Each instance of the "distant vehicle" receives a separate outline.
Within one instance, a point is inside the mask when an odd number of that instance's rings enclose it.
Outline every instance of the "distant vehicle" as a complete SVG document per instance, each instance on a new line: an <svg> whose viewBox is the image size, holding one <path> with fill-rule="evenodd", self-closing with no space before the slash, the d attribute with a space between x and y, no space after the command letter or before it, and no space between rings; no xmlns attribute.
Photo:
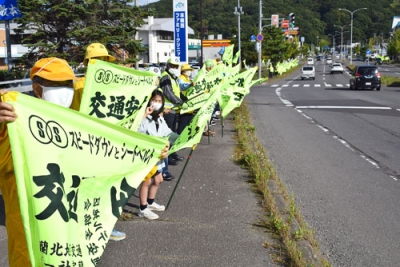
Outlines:
<svg viewBox="0 0 400 267"><path fill-rule="evenodd" d="M322 56L320 55L316 57L316 59L317 61L321 61L322 60Z"/></svg>
<svg viewBox="0 0 400 267"><path fill-rule="evenodd" d="M374 88L378 91L380 91L381 87L381 76L378 70L378 67L371 65L360 65L356 67L355 74L350 80L350 89L374 89Z"/></svg>
<svg viewBox="0 0 400 267"><path fill-rule="evenodd" d="M303 66L301 72L302 70L301 79L302 80L307 79L311 79L315 80L315 70L314 66Z"/></svg>
<svg viewBox="0 0 400 267"><path fill-rule="evenodd" d="M344 69L341 63L333 63L331 67L331 74L333 74L337 72L339 72L343 74Z"/></svg>
<svg viewBox="0 0 400 267"><path fill-rule="evenodd" d="M333 58L330 57L326 58L326 64L332 64L332 59Z"/></svg>
<svg viewBox="0 0 400 267"><path fill-rule="evenodd" d="M308 66L309 65L313 65L314 63L314 62L313 58L308 58L307 61Z"/></svg>

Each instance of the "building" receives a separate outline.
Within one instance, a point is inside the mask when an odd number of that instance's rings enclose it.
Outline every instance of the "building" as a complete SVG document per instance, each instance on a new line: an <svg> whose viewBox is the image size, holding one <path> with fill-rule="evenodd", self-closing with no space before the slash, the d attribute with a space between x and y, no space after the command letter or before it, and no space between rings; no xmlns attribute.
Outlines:
<svg viewBox="0 0 400 267"><path fill-rule="evenodd" d="M24 46L21 44L21 40L17 38L13 30L17 28L17 24L11 22L9 23L10 27L10 31L11 53L11 57L12 59L16 59L21 57L26 53L28 53L28 47ZM6 33L5 24L3 23L4 24L0 24L0 70L7 70L8 66L7 61L7 54Z"/></svg>

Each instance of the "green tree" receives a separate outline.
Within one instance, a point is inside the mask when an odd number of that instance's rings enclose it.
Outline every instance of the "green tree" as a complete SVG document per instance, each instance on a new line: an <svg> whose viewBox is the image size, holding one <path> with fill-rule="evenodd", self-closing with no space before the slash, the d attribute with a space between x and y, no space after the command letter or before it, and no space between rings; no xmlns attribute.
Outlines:
<svg viewBox="0 0 400 267"><path fill-rule="evenodd" d="M127 1L113 0L72 0L68 1L58 0L19 0L18 5L23 17L15 21L20 24L15 32L23 37L21 42L29 47L29 53L24 57L28 64L32 65L40 56L54 56L63 58L70 62L81 62L87 45L93 42L99 42L104 44L111 53L115 54L118 58L122 58L121 54L125 51L125 62L131 62L135 61L135 56L140 52L141 48L140 41L134 39L137 27L141 26L144 22L142 18L146 14L141 12L139 8L128 4L131 0ZM23 35L26 31L32 34Z"/></svg>
<svg viewBox="0 0 400 267"><path fill-rule="evenodd" d="M391 57L397 58L400 54L400 30L396 30L396 31L393 35L387 47L387 54Z"/></svg>

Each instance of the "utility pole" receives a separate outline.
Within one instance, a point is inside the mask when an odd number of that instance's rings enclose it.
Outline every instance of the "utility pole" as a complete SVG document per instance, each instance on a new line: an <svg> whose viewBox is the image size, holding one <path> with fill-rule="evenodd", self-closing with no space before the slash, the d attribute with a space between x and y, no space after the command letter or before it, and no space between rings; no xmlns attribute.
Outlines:
<svg viewBox="0 0 400 267"><path fill-rule="evenodd" d="M242 50L241 49L241 32L240 19L240 15L243 14L242 7L240 5L240 0L238 0L238 5L239 6L235 7L235 11L234 14L238 16L238 51ZM241 54L239 54L239 63L241 66Z"/></svg>
<svg viewBox="0 0 400 267"><path fill-rule="evenodd" d="M203 0L200 0L200 23L201 31L200 38L201 38L200 42L201 48L201 53L200 64L202 67L203 63L203 43L204 35L203 18Z"/></svg>
<svg viewBox="0 0 400 267"><path fill-rule="evenodd" d="M262 42L260 41L258 41L258 79L261 79L261 65L262 47ZM260 0L259 3L259 34L262 34L262 16L263 18L262 9L262 0Z"/></svg>

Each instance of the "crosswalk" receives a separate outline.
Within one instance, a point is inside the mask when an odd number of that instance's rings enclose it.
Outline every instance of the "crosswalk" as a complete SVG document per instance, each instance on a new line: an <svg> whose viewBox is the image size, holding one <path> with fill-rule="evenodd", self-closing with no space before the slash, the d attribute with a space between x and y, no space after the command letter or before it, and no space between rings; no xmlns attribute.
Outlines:
<svg viewBox="0 0 400 267"><path fill-rule="evenodd" d="M271 87L279 87L283 88L288 87L294 87L292 88L303 87L307 88L310 87L322 87L339 88L348 88L351 86L348 84L330 84L326 83L322 84L315 83L317 84L309 84L305 83L299 84L294 83L292 84L272 84Z"/></svg>

